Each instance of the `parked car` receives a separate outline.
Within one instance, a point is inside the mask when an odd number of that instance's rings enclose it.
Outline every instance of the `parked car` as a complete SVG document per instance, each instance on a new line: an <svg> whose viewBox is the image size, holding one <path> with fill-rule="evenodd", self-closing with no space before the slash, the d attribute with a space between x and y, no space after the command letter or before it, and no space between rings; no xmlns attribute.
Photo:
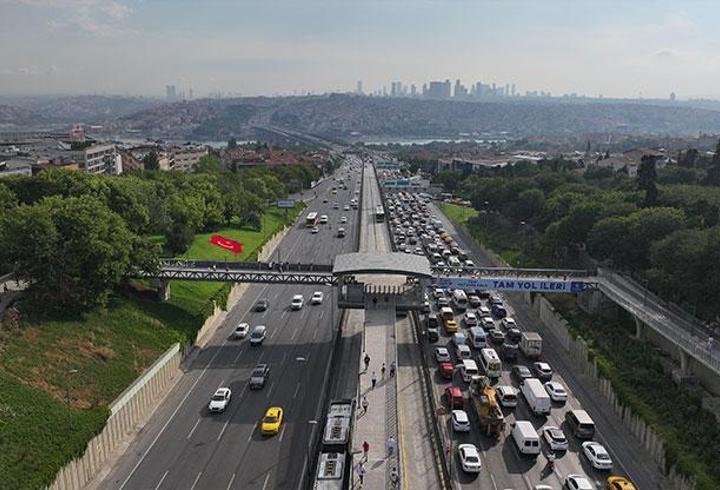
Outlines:
<svg viewBox="0 0 720 490"><path fill-rule="evenodd" d="M577 474L571 474L566 477L565 482L565 487L569 490L594 490L595 487L591 484L587 477L583 475Z"/></svg>
<svg viewBox="0 0 720 490"><path fill-rule="evenodd" d="M547 443L549 447L552 451L565 451L569 449L568 440L562 430L556 426L548 425L543 428L543 436Z"/></svg>
<svg viewBox="0 0 720 490"><path fill-rule="evenodd" d="M226 387L219 387L215 392L211 398L209 403L208 408L211 413L219 413L225 411L230 401L231 397L231 390Z"/></svg>

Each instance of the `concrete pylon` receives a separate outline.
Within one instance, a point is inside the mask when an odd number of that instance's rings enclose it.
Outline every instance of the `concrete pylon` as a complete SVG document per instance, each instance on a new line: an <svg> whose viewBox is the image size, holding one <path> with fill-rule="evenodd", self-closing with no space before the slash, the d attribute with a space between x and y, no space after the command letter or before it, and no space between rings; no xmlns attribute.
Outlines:
<svg viewBox="0 0 720 490"><path fill-rule="evenodd" d="M633 315L633 317L635 324L635 337L640 340L645 340L645 326L642 322L637 316Z"/></svg>
<svg viewBox="0 0 720 490"><path fill-rule="evenodd" d="M150 285L157 290L157 294L158 298L161 302L165 302L169 300L170 296L170 283L168 280L155 278L150 280Z"/></svg>

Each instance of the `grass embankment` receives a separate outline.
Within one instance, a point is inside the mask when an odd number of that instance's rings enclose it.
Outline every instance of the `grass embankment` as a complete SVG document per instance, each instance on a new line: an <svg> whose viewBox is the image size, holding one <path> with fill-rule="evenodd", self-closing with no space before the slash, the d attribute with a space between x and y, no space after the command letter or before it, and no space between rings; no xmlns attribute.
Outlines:
<svg viewBox="0 0 720 490"><path fill-rule="evenodd" d="M230 287L222 283L176 282L171 285L171 300L165 304L148 299L115 295L107 308L71 318L60 318L24 326L20 330L0 331L0 482L0 487L17 489L40 488L51 483L58 470L69 461L83 453L88 441L102 429L109 414L107 406L163 352L174 343L192 339L211 309L214 298L223 305ZM215 232L245 243L243 255L232 260L254 260L260 247L285 224L284 211L269 209L263 217L261 231L234 228L222 229ZM197 236L185 257L200 259L221 259L228 253L209 244L210 233ZM290 221L302 210L298 207L287 214Z"/></svg>
<svg viewBox="0 0 720 490"><path fill-rule="evenodd" d="M550 298L568 321L573 335L580 336L588 342L590 354L597 360L599 371L612 385L621 402L628 406L657 432L665 442L667 470L674 466L679 473L696 479L696 490L714 490L720 488L720 468L716 463L720 455L720 425L712 414L702 409L701 400L690 392L675 385L669 373L665 372L660 361L660 356L651 345L633 338L634 326L627 321L614 321L587 315L576 308L574 297L557 295ZM507 258L519 260L521 253L518 231L503 227L483 227L482 217L474 220L470 210L463 211L461 206L441 204L442 211L465 227L478 242L497 253L512 265L518 264ZM524 256L522 260L534 260Z"/></svg>
<svg viewBox="0 0 720 490"><path fill-rule="evenodd" d="M448 217L464 226L480 244L496 253L501 258L510 265L515 266L519 264L521 253L520 240L515 230L508 226L495 226L492 231L486 227L482 226L482 222L489 222L489 215L481 214L473 208L447 203L442 203L438 206Z"/></svg>

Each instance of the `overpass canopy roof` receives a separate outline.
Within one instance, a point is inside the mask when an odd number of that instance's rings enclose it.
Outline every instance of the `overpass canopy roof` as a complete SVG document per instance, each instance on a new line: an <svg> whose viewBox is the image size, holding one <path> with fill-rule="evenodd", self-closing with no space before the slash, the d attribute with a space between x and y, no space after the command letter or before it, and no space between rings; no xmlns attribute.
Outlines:
<svg viewBox="0 0 720 490"><path fill-rule="evenodd" d="M375 274L404 275L428 278L433 277L428 259L424 256L402 253L377 254L373 253L349 253L335 256L332 273L335 276L361 274Z"/></svg>

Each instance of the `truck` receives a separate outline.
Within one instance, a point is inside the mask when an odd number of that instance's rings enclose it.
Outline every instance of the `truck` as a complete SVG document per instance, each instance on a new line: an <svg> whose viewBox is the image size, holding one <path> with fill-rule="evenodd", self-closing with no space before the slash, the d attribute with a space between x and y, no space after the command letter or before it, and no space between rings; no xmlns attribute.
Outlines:
<svg viewBox="0 0 720 490"><path fill-rule="evenodd" d="M523 332L520 341L520 349L525 357L529 359L537 359L541 357L542 353L542 337L536 332Z"/></svg>
<svg viewBox="0 0 720 490"><path fill-rule="evenodd" d="M540 380L536 378L526 378L521 387L521 391L527 402L531 412L537 415L546 415L550 413L551 409L551 399L545 388Z"/></svg>
<svg viewBox="0 0 720 490"><path fill-rule="evenodd" d="M491 384L489 378L485 376L479 376L471 382L469 390L470 395L469 401L480 422L480 427L487 436L499 438L504 431L505 427L505 419L501 408L498 402L496 390Z"/></svg>

